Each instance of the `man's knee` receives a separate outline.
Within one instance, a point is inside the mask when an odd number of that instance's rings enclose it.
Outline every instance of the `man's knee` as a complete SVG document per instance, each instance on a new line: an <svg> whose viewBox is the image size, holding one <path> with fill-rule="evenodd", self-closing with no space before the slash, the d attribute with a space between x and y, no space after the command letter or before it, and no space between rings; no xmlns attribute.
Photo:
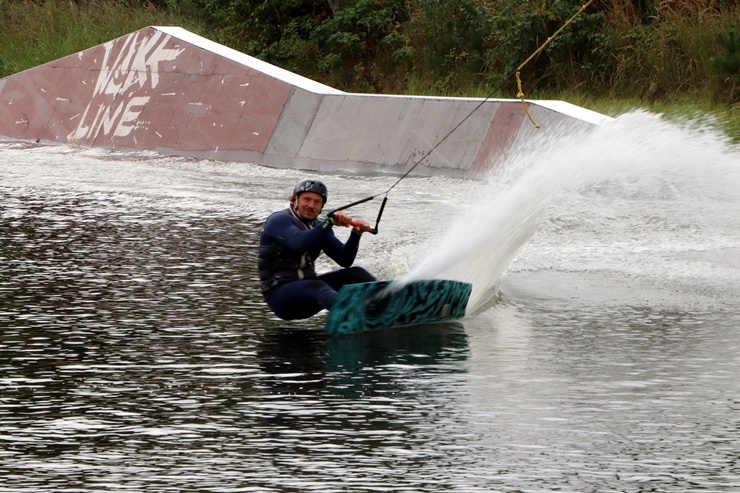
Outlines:
<svg viewBox="0 0 740 493"><path fill-rule="evenodd" d="M346 270L352 271L351 277L355 282L359 283L368 282L372 282L377 280L377 278L364 268L357 266L353 266Z"/></svg>
<svg viewBox="0 0 740 493"><path fill-rule="evenodd" d="M314 299L323 309L330 309L336 299L337 293L329 284L323 281L316 280L310 282L308 288L315 291Z"/></svg>
<svg viewBox="0 0 740 493"><path fill-rule="evenodd" d="M305 319L314 315L322 309L330 308L336 297L336 291L324 281L316 279L317 280L298 281L286 284L276 289L268 301L268 305L277 316L285 320Z"/></svg>

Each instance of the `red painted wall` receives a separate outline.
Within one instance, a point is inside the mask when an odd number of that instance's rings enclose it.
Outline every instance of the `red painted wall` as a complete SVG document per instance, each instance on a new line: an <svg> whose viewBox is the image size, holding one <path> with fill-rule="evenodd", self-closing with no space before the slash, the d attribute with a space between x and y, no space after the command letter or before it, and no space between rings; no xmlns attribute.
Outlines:
<svg viewBox="0 0 740 493"><path fill-rule="evenodd" d="M292 92L292 85L231 60L203 50L153 28L147 28L96 47L9 77L0 93L0 134L21 139L54 141L93 146L145 149L178 149L184 151L204 151L216 149L232 149L264 152L286 101Z"/></svg>

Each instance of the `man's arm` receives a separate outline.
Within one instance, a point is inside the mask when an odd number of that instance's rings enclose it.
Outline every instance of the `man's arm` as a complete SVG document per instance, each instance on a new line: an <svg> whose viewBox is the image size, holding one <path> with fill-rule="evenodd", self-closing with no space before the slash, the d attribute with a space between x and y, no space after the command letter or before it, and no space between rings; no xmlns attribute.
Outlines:
<svg viewBox="0 0 740 493"><path fill-rule="evenodd" d="M343 243L337 238L333 234L325 240L322 246L323 251L338 264L342 267L349 267L353 264L358 252L361 234L353 231L350 235L346 243Z"/></svg>
<svg viewBox="0 0 740 493"><path fill-rule="evenodd" d="M366 221L359 219L354 219L343 212L336 212L333 217L335 223L339 226L344 226L351 227L352 231L346 243L343 243L332 234L331 236L326 238L322 247L323 251L338 264L343 267L349 267L353 264L358 252L360 239L363 232L373 231L371 227Z"/></svg>

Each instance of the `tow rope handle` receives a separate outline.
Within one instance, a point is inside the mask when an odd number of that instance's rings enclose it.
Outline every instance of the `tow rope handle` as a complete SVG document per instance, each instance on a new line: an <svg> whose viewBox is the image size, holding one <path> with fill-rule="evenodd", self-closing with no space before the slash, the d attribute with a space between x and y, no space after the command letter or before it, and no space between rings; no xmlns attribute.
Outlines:
<svg viewBox="0 0 740 493"><path fill-rule="evenodd" d="M353 202L332 210L326 215L331 219L335 213L349 208L369 201L375 198L375 196L370 196L363 199ZM376 223L374 229L369 232L375 235L379 234L378 233L378 225L382 216L387 200L387 196L385 196L382 202L378 215L376 219Z"/></svg>
<svg viewBox="0 0 740 493"><path fill-rule="evenodd" d="M387 196L385 196L382 202L376 221L374 229L370 232L376 236L378 232L378 225L382 216L387 200Z"/></svg>

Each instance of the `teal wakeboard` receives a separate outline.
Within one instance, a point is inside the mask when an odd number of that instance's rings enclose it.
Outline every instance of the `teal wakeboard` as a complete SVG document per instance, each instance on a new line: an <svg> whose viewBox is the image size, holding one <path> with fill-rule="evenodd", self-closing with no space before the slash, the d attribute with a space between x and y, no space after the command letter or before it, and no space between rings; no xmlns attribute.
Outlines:
<svg viewBox="0 0 740 493"><path fill-rule="evenodd" d="M361 332L453 320L463 318L472 289L472 284L448 280L422 280L408 283L398 288L394 287L387 289L394 281L382 281L347 285L341 288L326 321L325 330L331 336Z"/></svg>

